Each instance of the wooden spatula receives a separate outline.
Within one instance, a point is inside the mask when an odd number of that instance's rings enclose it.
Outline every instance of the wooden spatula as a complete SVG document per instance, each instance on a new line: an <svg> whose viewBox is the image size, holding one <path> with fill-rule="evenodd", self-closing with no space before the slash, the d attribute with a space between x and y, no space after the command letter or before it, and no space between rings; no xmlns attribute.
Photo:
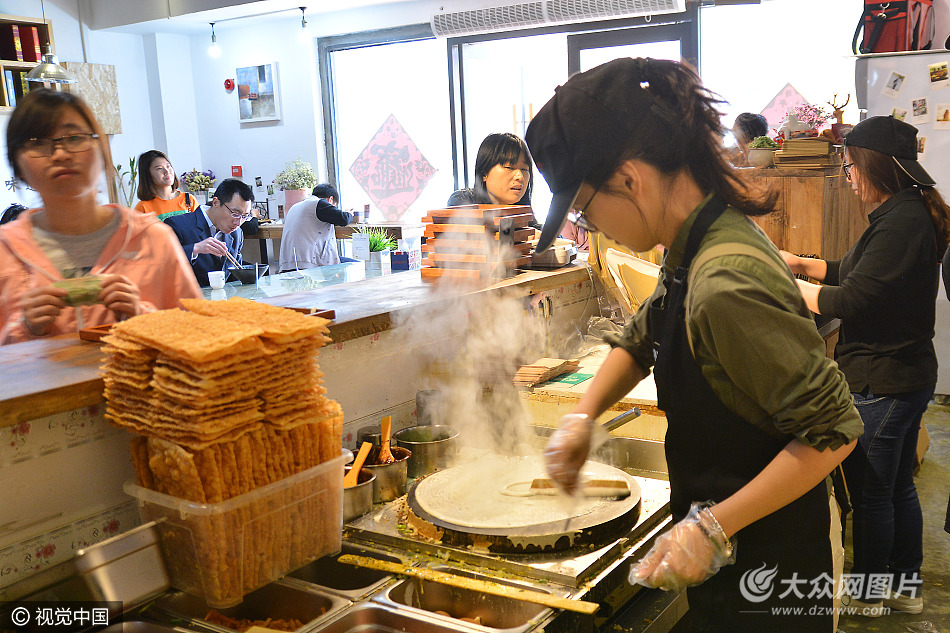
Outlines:
<svg viewBox="0 0 950 633"><path fill-rule="evenodd" d="M372 447L371 442L363 442L353 463L349 471L345 474L343 482L344 488L349 488L357 485L360 471Z"/></svg>
<svg viewBox="0 0 950 633"><path fill-rule="evenodd" d="M381 426L381 443L378 460L379 464L388 464L396 461L391 451L390 445L391 443L391 416L386 416L382 419Z"/></svg>

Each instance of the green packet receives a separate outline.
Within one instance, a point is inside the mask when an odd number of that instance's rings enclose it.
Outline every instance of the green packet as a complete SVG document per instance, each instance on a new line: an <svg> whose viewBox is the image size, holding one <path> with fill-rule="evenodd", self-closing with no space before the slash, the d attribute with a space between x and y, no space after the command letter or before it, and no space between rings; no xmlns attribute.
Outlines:
<svg viewBox="0 0 950 633"><path fill-rule="evenodd" d="M72 307L83 305L92 305L98 303L98 296L102 286L102 282L100 276L92 275L61 280L53 283L53 287L65 289L68 294L62 299L66 305Z"/></svg>

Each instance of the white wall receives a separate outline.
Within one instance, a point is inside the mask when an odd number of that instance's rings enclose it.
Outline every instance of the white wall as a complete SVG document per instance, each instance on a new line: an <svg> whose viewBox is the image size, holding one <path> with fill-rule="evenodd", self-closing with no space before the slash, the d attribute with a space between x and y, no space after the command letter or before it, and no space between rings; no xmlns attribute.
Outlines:
<svg viewBox="0 0 950 633"><path fill-rule="evenodd" d="M222 54L217 58L209 57L210 34L190 37L191 80L196 102L197 139L200 149L200 169L212 169L219 180L231 176L231 165L242 165L244 182L252 183L258 175L268 184L286 162L299 156L312 164L319 174L326 171L320 168L323 155L322 132L316 125L322 115L321 104L313 88L320 84L316 79L316 65L312 43L299 40L300 22L298 18L267 22L260 26L252 19L233 22L215 31ZM237 90L227 91L224 86L225 79L235 79L235 68L276 62L277 91L280 103L280 121L240 124L238 118ZM166 129L170 145L182 143L177 137L183 130ZM183 166L179 158L172 156L173 163Z"/></svg>
<svg viewBox="0 0 950 633"><path fill-rule="evenodd" d="M309 37L301 42L300 13L290 12L276 19L253 18L224 22L215 26L215 34L222 53L219 58L209 57L210 33L191 37L192 73L198 102L197 115L202 169L212 169L219 179L230 176L232 165L242 165L244 181L253 184L255 176L261 176L266 186L287 162L299 156L312 164L320 179L326 178L322 101L315 49L315 38L346 33L426 22L439 5L435 2L409 2L395 6L388 5L366 9L308 15ZM261 64L276 61L281 117L279 122L238 123L237 90L228 92L222 87L226 78L234 79L236 67ZM172 156L175 166L183 165L179 158ZM171 144L174 134L166 129ZM368 87L367 98L375 98Z"/></svg>
<svg viewBox="0 0 950 633"><path fill-rule="evenodd" d="M153 146L152 119L144 74L145 60L142 36L122 33L80 29L78 5L75 0L45 0L45 16L51 20L56 54L60 60L115 65L123 133L112 137L112 151L116 162L126 163L129 157ZM41 18L40 3L36 0L4 0L1 12L24 17ZM0 186L0 210L18 199L25 204L35 204L38 198L30 192L24 191L17 195ZM4 155L0 163L0 179L5 181L13 175L7 164L5 136L9 113L0 114L0 131ZM83 37L85 41L85 56L83 52Z"/></svg>

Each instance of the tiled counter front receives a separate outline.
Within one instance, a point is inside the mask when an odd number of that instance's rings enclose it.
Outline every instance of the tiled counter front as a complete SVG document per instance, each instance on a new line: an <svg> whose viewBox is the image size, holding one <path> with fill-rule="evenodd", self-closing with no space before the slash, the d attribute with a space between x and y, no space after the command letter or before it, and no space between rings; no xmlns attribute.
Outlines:
<svg viewBox="0 0 950 633"><path fill-rule="evenodd" d="M85 404L101 397L102 383L97 371L102 359L96 344L79 341L75 336L0 348L0 373L8 378L0 387L0 601L4 587L70 557L73 551L139 524L137 508L121 489L124 482L134 477L128 445L130 434L110 426L104 417L105 403ZM448 345L460 331L433 331L422 341L412 342L397 328L393 328L387 312L359 313L348 319L346 304L341 304L331 333L337 340L320 351L319 361L329 397L339 401L345 413L343 445L355 449L357 431L364 426L378 424L383 415L392 415L394 431L416 424L415 395L424 387L426 347ZM577 268L564 274L535 274L519 291L527 306L529 297L543 292L548 309L537 312L552 342L573 332L598 305L587 271ZM315 305L336 307L326 295L312 297ZM40 410L42 418L28 419L31 410ZM51 406L67 410L45 415ZM67 405L78 400L83 406Z"/></svg>
<svg viewBox="0 0 950 633"><path fill-rule="evenodd" d="M139 524L137 509L121 489L123 482L133 476L128 447L129 435L107 423L103 416L104 406L94 405L0 428L0 591L2 600L2 589L46 567L69 559L75 550L95 543Z"/></svg>

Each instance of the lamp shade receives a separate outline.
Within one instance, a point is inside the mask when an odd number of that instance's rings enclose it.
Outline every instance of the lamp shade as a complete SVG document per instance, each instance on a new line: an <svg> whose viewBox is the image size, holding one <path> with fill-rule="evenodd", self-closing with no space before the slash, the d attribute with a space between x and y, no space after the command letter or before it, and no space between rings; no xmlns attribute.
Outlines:
<svg viewBox="0 0 950 633"><path fill-rule="evenodd" d="M47 53L42 56L42 62L33 68L26 76L26 80L32 82L66 84L72 84L78 82L73 74L58 64L56 56L51 53Z"/></svg>

